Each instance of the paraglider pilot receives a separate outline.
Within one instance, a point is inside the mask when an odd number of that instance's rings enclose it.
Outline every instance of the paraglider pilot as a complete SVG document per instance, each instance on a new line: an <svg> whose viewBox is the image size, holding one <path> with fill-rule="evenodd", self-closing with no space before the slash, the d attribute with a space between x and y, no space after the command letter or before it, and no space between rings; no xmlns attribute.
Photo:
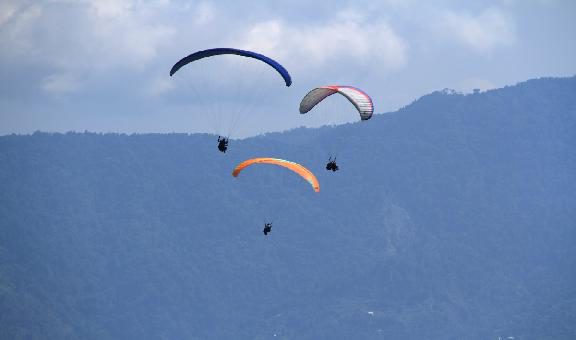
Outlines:
<svg viewBox="0 0 576 340"><path fill-rule="evenodd" d="M263 231L264 235L266 235L271 232L272 224L273 223L265 223L265 225Z"/></svg>
<svg viewBox="0 0 576 340"><path fill-rule="evenodd" d="M334 172L339 170L339 168L337 164L336 163L336 159L335 157L333 161L331 157L330 157L329 161L326 166L326 170L330 171L331 169Z"/></svg>
<svg viewBox="0 0 576 340"><path fill-rule="evenodd" d="M218 139L218 147L219 151L220 151L224 153L227 151L229 140L228 142L228 138L219 136Z"/></svg>

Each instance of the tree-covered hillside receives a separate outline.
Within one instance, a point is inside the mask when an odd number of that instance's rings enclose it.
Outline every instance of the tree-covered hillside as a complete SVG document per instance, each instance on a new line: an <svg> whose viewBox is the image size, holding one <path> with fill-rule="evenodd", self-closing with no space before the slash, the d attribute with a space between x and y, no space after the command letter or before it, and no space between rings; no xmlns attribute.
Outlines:
<svg viewBox="0 0 576 340"><path fill-rule="evenodd" d="M316 129L299 129L231 142L228 154L217 151L215 135L159 134L135 135L85 133L16 135L0 137L0 339L506 339L575 339L576 329L576 77L560 79L539 79L496 90L466 95L445 91L429 94L396 112L374 116L370 121ZM264 165L246 169L237 179L230 175L235 165L249 157L277 157L299 162L317 174L322 190L317 195L304 180L284 169ZM332 174L323 168L330 155L337 155L341 171ZM261 232L264 220L274 220L273 232L266 237Z"/></svg>

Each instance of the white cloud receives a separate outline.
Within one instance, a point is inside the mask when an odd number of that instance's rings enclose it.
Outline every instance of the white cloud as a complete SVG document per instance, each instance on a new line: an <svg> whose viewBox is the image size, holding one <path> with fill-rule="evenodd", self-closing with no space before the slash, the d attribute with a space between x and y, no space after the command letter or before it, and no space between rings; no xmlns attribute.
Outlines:
<svg viewBox="0 0 576 340"><path fill-rule="evenodd" d="M515 29L513 21L500 10L496 8L488 8L476 16L463 12L458 12L447 10L441 12L438 25L443 34L476 51L481 52L489 52L499 46L503 46L510 45L515 42Z"/></svg>
<svg viewBox="0 0 576 340"><path fill-rule="evenodd" d="M86 0L82 1L52 0L46 2L29 6L17 11L11 10L10 20L4 18L5 24L0 34L0 46L3 50L3 54L24 58L19 62L32 62L41 56L41 63L68 71L73 70L99 69L113 67L140 68L157 56L159 50L175 32L174 28L162 22L162 11L169 3L164 0L145 2L130 0ZM3 14L2 18L9 16Z"/></svg>
<svg viewBox="0 0 576 340"><path fill-rule="evenodd" d="M105 68L119 66L131 68L141 68L156 57L160 49L170 38L175 33L175 29L169 26L144 22L139 21L136 17L130 16L120 21L103 22L97 19L92 21L91 36L92 34L92 44L83 51L86 55L87 59L96 62L94 65L98 65Z"/></svg>
<svg viewBox="0 0 576 340"><path fill-rule="evenodd" d="M88 2L90 6L95 12L99 17L114 18L128 16L135 5L134 1L130 0L94 0Z"/></svg>
<svg viewBox="0 0 576 340"><path fill-rule="evenodd" d="M0 26L7 22L14 16L21 5L21 1L11 0L6 0L2 2L0 2Z"/></svg>
<svg viewBox="0 0 576 340"><path fill-rule="evenodd" d="M214 20L215 16L215 10L212 4L207 2L201 2L197 7L195 10L195 21L194 19L195 24L200 25L205 25L209 23Z"/></svg>
<svg viewBox="0 0 576 340"><path fill-rule="evenodd" d="M16 4L5 3L2 8L2 14L1 16L3 21L2 30L0 30L0 50L3 56L9 54L18 57L33 52L34 42L30 39L20 39L25 36L31 37L34 33L32 29L34 25L42 15L43 11L41 6L37 5L26 6L22 5L19 8Z"/></svg>
<svg viewBox="0 0 576 340"><path fill-rule="evenodd" d="M291 25L282 20L270 20L257 23L251 26L248 31L244 32L240 40L241 47L267 54L273 55L285 60L294 59L304 61L296 67L316 67L330 61L344 58L353 59L357 61L377 61L379 67L386 69L397 69L402 67L406 62L407 43L384 21L367 21L362 14L354 11L341 11L334 18L327 22L308 25Z"/></svg>
<svg viewBox="0 0 576 340"><path fill-rule="evenodd" d="M157 96L167 92L171 90L175 87L175 83L169 78L165 76L161 76L156 78L149 82L148 88L146 89L146 93L153 96Z"/></svg>
<svg viewBox="0 0 576 340"><path fill-rule="evenodd" d="M43 90L49 93L54 94L62 94L76 92L80 87L80 82L75 76L68 74L53 74L43 79L41 86Z"/></svg>

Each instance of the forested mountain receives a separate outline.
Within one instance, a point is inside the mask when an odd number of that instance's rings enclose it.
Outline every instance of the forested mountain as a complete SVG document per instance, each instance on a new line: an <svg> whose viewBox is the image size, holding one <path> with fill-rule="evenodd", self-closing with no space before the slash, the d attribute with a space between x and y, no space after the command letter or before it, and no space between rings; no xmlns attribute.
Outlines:
<svg viewBox="0 0 576 340"><path fill-rule="evenodd" d="M232 141L226 155L217 151L215 135L158 134L135 135L80 133L0 136L0 339L519 339L576 339L576 78L539 79L500 89L466 95L447 91L434 92L393 113L375 115L370 121L315 129L301 129ZM263 165L247 169L237 178L230 176L235 165L249 157L278 157L301 163L317 174L322 191L316 194L305 180L284 169ZM337 155L341 171L333 173L323 169L329 156ZM274 220L273 232L265 237L262 230L264 220Z"/></svg>

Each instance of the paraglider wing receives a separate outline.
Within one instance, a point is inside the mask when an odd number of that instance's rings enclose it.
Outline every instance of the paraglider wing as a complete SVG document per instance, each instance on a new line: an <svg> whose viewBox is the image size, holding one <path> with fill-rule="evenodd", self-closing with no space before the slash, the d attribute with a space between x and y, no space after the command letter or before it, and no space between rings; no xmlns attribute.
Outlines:
<svg viewBox="0 0 576 340"><path fill-rule="evenodd" d="M327 97L338 92L338 90L331 87L320 87L312 90L301 100L300 106L299 110L301 114L307 113L315 106Z"/></svg>
<svg viewBox="0 0 576 340"><path fill-rule="evenodd" d="M301 101L299 110L301 114L307 113L315 106L329 96L336 93L339 93L346 97L356 108L361 116L361 120L366 120L370 119L373 113L373 104L371 98L366 93L361 90L351 86L344 86L334 85L332 86L325 86L316 88L310 91Z"/></svg>
<svg viewBox="0 0 576 340"><path fill-rule="evenodd" d="M297 163L285 160L273 158L254 158L241 162L234 170L232 174L236 178L242 170L254 164L271 164L281 166L290 169L298 174L311 184L315 192L319 192L320 190L319 182L313 173L303 166Z"/></svg>
<svg viewBox="0 0 576 340"><path fill-rule="evenodd" d="M290 86L292 82L291 77L286 69L280 64L274 60L266 56L250 51L231 48L214 48L193 53L182 59L175 64L170 71L170 77L181 68L189 63L205 58L220 55L224 55L229 54L252 58L262 61L269 65L273 68L281 75L285 82L286 86Z"/></svg>

